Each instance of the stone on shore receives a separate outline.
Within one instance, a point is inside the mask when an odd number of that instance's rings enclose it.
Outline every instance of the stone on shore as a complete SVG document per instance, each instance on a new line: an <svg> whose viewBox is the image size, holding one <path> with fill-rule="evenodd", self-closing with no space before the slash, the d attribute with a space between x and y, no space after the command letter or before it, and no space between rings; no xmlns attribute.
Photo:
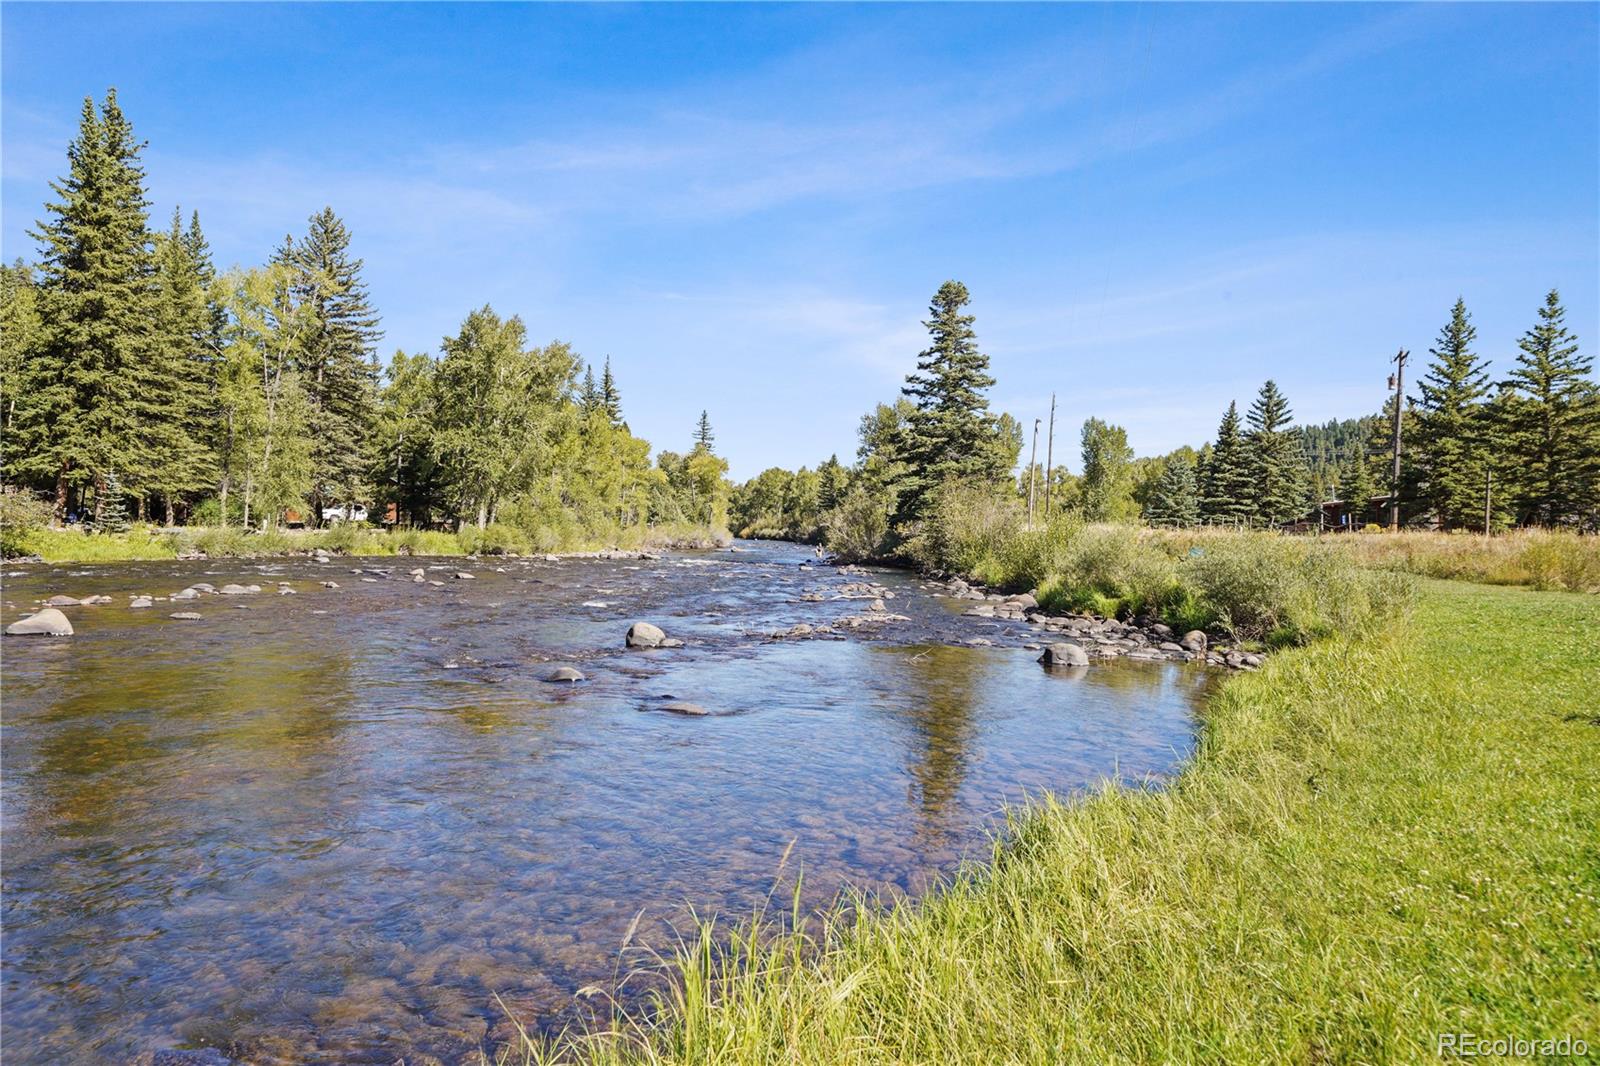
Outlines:
<svg viewBox="0 0 1600 1066"><path fill-rule="evenodd" d="M63 595L51 596L46 602L45 600L45 606L55 608L80 605L80 600L76 598Z"/></svg>
<svg viewBox="0 0 1600 1066"><path fill-rule="evenodd" d="M1087 666L1089 662L1088 655L1082 647L1076 644L1061 642L1049 645L1037 661L1049 667L1065 667Z"/></svg>
<svg viewBox="0 0 1600 1066"><path fill-rule="evenodd" d="M61 611L51 607L47 607L26 618L22 619L7 626L5 631L7 635L71 636L74 631L70 622Z"/></svg>
<svg viewBox="0 0 1600 1066"><path fill-rule="evenodd" d="M1192 630L1185 633L1178 643L1186 650L1196 653L1203 653L1207 646L1207 638L1205 632L1198 630Z"/></svg>
<svg viewBox="0 0 1600 1066"><path fill-rule="evenodd" d="M625 639L625 645L630 648L654 648L663 646L663 642L667 639L664 633L660 628L649 622L635 622L629 627Z"/></svg>

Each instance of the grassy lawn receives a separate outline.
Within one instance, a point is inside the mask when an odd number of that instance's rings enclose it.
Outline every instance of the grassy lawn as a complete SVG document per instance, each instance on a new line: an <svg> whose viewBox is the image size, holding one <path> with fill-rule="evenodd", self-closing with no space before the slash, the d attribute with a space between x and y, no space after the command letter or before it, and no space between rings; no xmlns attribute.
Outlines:
<svg viewBox="0 0 1600 1066"><path fill-rule="evenodd" d="M683 953L684 980L654 1024L625 1018L580 1046L598 1061L877 1063L1125 1062L1407 1062L1435 1060L1439 1032L1539 1039L1573 1034L1600 1052L1600 598L1431 581L1409 619L1361 642L1328 641L1273 657L1259 674L1231 678L1211 704L1201 754L1176 786L1162 793L1109 792L1070 806L1047 805L1019 819L1012 844L926 902L862 918L835 917L819 952L782 938L707 942ZM570 1047L510 1049L509 1062L577 1051Z"/></svg>

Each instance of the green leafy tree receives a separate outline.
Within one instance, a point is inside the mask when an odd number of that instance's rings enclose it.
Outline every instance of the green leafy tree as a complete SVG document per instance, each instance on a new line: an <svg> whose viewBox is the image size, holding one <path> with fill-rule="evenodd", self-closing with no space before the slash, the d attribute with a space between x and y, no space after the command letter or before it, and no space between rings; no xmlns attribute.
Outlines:
<svg viewBox="0 0 1600 1066"><path fill-rule="evenodd" d="M12 480L12 466L15 455L11 437L25 372L42 345L44 330L39 311L39 292L32 268L19 259L11 266L0 265L0 479Z"/></svg>
<svg viewBox="0 0 1600 1066"><path fill-rule="evenodd" d="M1128 444L1126 430L1093 417L1084 422L1081 433L1081 452L1083 464L1081 487L1083 512L1086 519L1093 522L1127 522L1137 516L1138 510L1132 495L1132 469L1133 451Z"/></svg>
<svg viewBox="0 0 1600 1066"><path fill-rule="evenodd" d="M378 461L372 477L379 506L395 505L395 521L412 526L428 526L435 511L444 508L444 489L439 463L434 459L432 432L436 419L435 360L425 353L409 354L398 350L390 361L374 431L375 449Z"/></svg>
<svg viewBox="0 0 1600 1066"><path fill-rule="evenodd" d="M1287 401L1272 380L1268 380L1262 387L1246 418L1248 448L1253 494L1253 519L1271 526L1303 517L1306 497L1306 470L1297 437L1290 429L1291 412Z"/></svg>
<svg viewBox="0 0 1600 1066"><path fill-rule="evenodd" d="M274 260L295 270L295 296L309 308L312 325L295 362L310 404L314 475L310 503L319 525L324 505L335 502L346 503L364 496L364 476L370 469L370 432L376 412L378 369L373 358L374 346L382 335L362 277L363 261L350 253L351 235L330 207L311 216L307 235L299 241L286 240Z"/></svg>
<svg viewBox="0 0 1600 1066"><path fill-rule="evenodd" d="M1219 425L1217 436L1206 465L1201 497L1201 513L1204 518L1225 523L1249 522L1253 515L1253 485L1250 450L1242 432L1236 403L1231 402Z"/></svg>
<svg viewBox="0 0 1600 1066"><path fill-rule="evenodd" d="M1518 341L1519 354L1507 382L1516 392L1515 402L1506 405L1505 437L1523 462L1516 493L1517 518L1526 525L1594 524L1600 489L1600 403L1592 373L1593 357L1580 354L1577 340L1565 327L1565 312L1558 291L1551 290L1539 312L1539 322Z"/></svg>
<svg viewBox="0 0 1600 1066"><path fill-rule="evenodd" d="M918 371L908 376L903 394L915 402L903 447L907 470L899 487L899 520L915 521L927 513L933 494L947 481L1003 481L1016 457L1005 462L1006 449L995 445L1000 433L985 394L995 381L988 373L989 359L978 349L972 315L962 313L971 297L961 282L946 281L930 302L930 317L924 324L932 338L929 347L918 355Z"/></svg>
<svg viewBox="0 0 1600 1066"><path fill-rule="evenodd" d="M40 243L38 311L43 327L37 351L23 365L11 435L15 470L21 477L54 483L56 517L65 517L70 487L103 482L112 468L140 465L142 460L137 433L137 369L151 352L155 301L143 166L138 157L142 148L111 89L98 111L91 99L84 100L78 133L68 148L68 176L50 185L57 199L46 204L47 217L31 232Z"/></svg>
<svg viewBox="0 0 1600 1066"><path fill-rule="evenodd" d="M1430 353L1433 359L1421 382L1414 436L1415 462L1419 469L1420 497L1445 529L1481 525L1484 482L1487 468L1485 411L1482 402L1490 390L1484 362L1471 349L1477 334L1463 300L1458 298Z"/></svg>
<svg viewBox="0 0 1600 1066"><path fill-rule="evenodd" d="M458 523L471 515L480 530L493 520L500 502L530 487L539 472L548 469L576 378L577 361L568 346L557 342L543 349L528 348L524 323L516 316L503 320L488 305L469 314L457 335L444 341L444 355L436 371L437 398L432 436L433 455L441 467Z"/></svg>
<svg viewBox="0 0 1600 1066"><path fill-rule="evenodd" d="M1169 459L1147 509L1147 518L1153 523L1186 527L1196 524L1200 517L1199 495L1194 464L1187 455L1179 453Z"/></svg>

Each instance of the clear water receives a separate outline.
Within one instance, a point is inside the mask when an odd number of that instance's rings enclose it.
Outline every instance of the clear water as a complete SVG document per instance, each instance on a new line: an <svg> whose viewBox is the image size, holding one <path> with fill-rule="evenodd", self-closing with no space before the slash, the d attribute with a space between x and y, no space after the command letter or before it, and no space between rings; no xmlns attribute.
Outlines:
<svg viewBox="0 0 1600 1066"><path fill-rule="evenodd" d="M801 571L808 549L742 543L743 552L672 555L660 561L289 560L12 568L2 592L7 623L50 595L112 594L109 606L69 608L74 638L6 638L3 648L4 1024L7 1063L121 1063L150 1048L215 1046L258 1063L462 1061L513 1036L507 1010L529 1027L559 1027L581 1017L572 993L641 964L637 949L617 950L641 908L636 944L667 948L688 911L746 917L777 884L780 911L799 870L808 904L823 904L846 883L886 893L921 892L967 857L983 858L1003 806L1045 789L1066 792L1116 774L1131 779L1168 772L1192 750L1205 673L1188 665L1118 662L1066 677L1037 667L1026 624L967 618L908 574L874 573L911 621L839 640L767 641L770 630L862 611L861 601L800 602L860 578L821 566ZM169 594L195 581L261 583L264 593L127 609L129 593ZM630 620L650 619L689 644L672 651L623 651ZM591 680L569 689L542 681L550 663L579 664ZM715 713L691 719L658 710L665 697L694 700ZM445 587L412 584L405 571L426 564ZM363 582L352 566L393 566L394 577ZM198 610L201 622L171 620L175 610ZM291 581L297 596L274 595L276 581ZM957 646L979 636L996 647Z"/></svg>

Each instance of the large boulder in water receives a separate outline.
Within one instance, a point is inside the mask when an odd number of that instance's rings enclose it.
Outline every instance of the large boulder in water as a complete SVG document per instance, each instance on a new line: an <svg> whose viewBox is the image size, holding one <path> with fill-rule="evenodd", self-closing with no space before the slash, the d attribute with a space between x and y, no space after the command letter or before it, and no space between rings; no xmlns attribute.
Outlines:
<svg viewBox="0 0 1600 1066"><path fill-rule="evenodd" d="M72 635L74 631L70 622L62 612L53 608L45 608L30 616L13 623L6 628L5 633L9 635L34 635L65 636Z"/></svg>
<svg viewBox="0 0 1600 1066"><path fill-rule="evenodd" d="M1185 633L1178 643L1186 650L1196 653L1202 653L1206 650L1208 642L1206 634L1199 630L1192 630Z"/></svg>
<svg viewBox="0 0 1600 1066"><path fill-rule="evenodd" d="M1071 667L1086 666L1090 663L1087 654L1081 646L1072 643L1060 642L1049 645L1037 661L1048 667Z"/></svg>
<svg viewBox="0 0 1600 1066"><path fill-rule="evenodd" d="M628 630L625 639L625 645L630 648L654 648L662 646L663 641L667 639L663 631L652 623L642 621L633 623Z"/></svg>
<svg viewBox="0 0 1600 1066"><path fill-rule="evenodd" d="M544 680L548 682L563 683L576 683L586 681L586 676L574 667L562 665L555 668L546 675Z"/></svg>

